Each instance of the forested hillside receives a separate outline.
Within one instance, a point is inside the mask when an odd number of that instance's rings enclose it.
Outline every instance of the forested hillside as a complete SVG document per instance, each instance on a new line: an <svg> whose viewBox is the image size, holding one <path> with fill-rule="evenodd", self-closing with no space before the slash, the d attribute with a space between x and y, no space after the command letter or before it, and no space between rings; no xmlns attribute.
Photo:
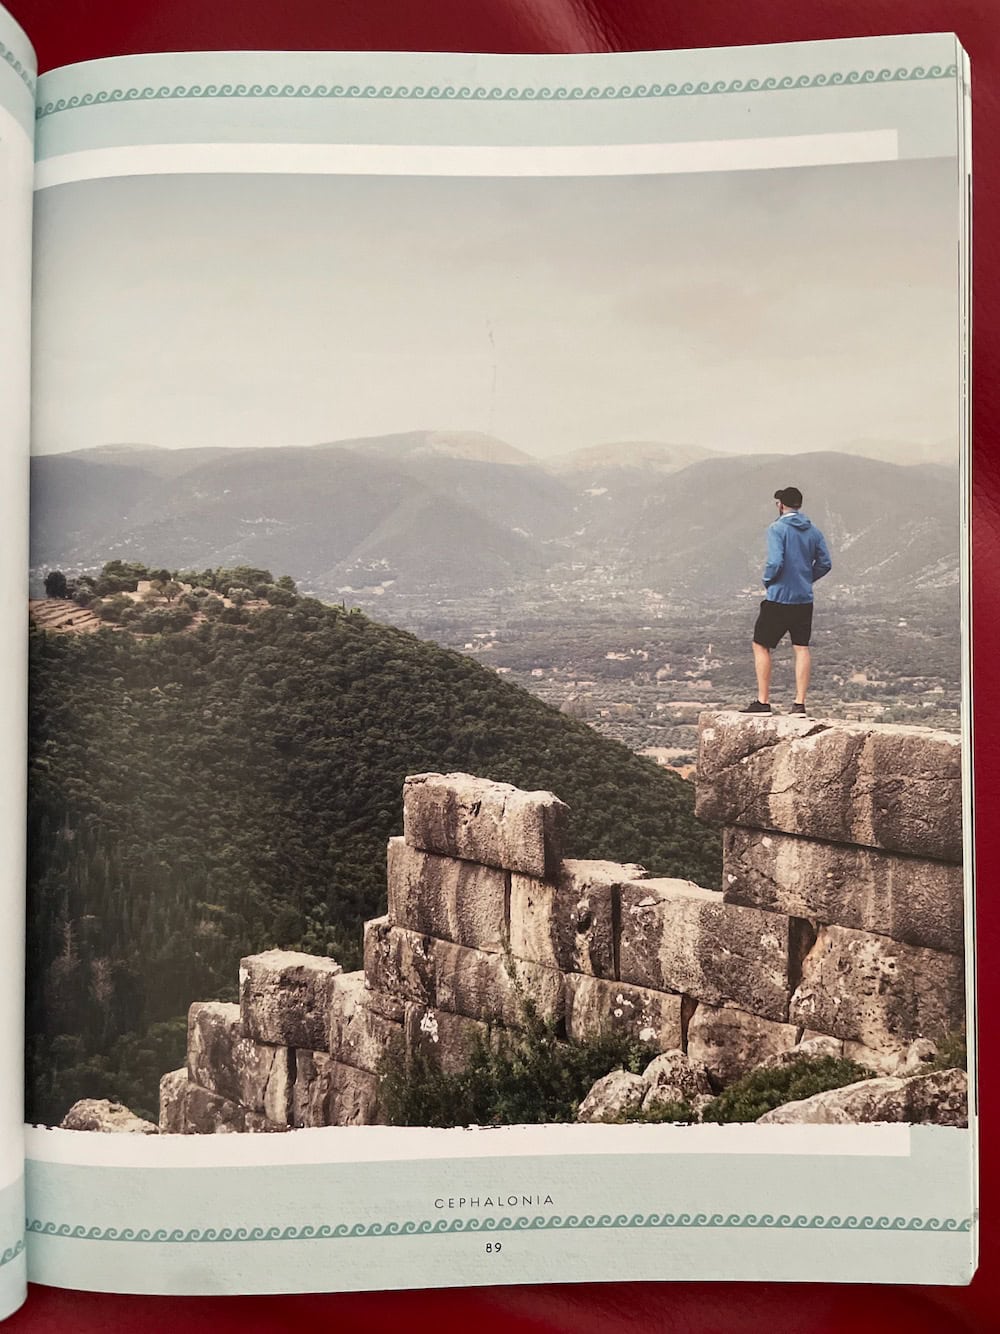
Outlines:
<svg viewBox="0 0 1000 1334"><path fill-rule="evenodd" d="M84 637L35 632L31 641L28 1118L56 1123L75 1099L86 1096L119 1098L144 1115L155 1114L157 1077L182 1061L184 1016L192 999L231 999L240 955L275 946L333 954L348 968L360 966L361 922L385 908L385 840L400 831L403 776L426 770L465 770L525 787L552 789L571 805L572 854L643 862L650 870L716 884L719 876L719 837L693 820L693 787L461 656L345 610L290 596L291 605L262 610L242 624L205 623L192 632L142 635L111 628Z"/></svg>

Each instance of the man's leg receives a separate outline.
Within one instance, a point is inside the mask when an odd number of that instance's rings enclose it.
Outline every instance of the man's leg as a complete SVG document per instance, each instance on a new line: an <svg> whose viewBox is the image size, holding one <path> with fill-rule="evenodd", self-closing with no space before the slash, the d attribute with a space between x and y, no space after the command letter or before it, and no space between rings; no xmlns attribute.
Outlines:
<svg viewBox="0 0 1000 1334"><path fill-rule="evenodd" d="M795 704L804 704L810 680L811 666L810 647L802 645L793 645L796 690L795 697Z"/></svg>
<svg viewBox="0 0 1000 1334"><path fill-rule="evenodd" d="M772 659L771 650L755 642L753 644L754 660L758 691L758 700L764 704L769 703L769 692L772 668Z"/></svg>

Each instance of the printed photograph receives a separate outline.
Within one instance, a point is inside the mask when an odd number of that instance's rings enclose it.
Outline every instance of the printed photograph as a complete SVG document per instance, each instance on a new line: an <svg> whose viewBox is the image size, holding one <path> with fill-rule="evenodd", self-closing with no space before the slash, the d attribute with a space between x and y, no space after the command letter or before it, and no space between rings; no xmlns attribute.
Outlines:
<svg viewBox="0 0 1000 1334"><path fill-rule="evenodd" d="M625 1123L968 1124L963 857L958 209L953 158L749 171L616 177L134 176L63 184L37 193L32 470L27 1121L81 1131L168 1134L286 1132L325 1127Z"/></svg>

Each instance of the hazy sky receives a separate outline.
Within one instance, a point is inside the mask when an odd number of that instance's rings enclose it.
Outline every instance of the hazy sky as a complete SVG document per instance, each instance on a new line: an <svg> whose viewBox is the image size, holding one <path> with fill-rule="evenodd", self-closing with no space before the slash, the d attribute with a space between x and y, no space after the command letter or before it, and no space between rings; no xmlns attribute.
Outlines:
<svg viewBox="0 0 1000 1334"><path fill-rule="evenodd" d="M938 161L633 178L500 179L242 176L178 176L107 179L50 188L36 195L35 450L49 452L109 443L146 443L167 446L301 444L421 428L487 431L539 456L617 439L683 442L743 452L828 447L861 439L931 442L955 436L957 417L957 242L954 162Z"/></svg>

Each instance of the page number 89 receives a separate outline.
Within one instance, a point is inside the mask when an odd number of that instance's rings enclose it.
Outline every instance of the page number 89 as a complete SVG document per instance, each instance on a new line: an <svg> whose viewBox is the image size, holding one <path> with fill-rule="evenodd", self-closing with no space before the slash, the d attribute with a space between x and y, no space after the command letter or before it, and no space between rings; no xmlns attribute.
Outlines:
<svg viewBox="0 0 1000 1334"><path fill-rule="evenodd" d="M486 1242L485 1249L486 1253L499 1254L502 1250L502 1243L498 1241L499 1242Z"/></svg>

